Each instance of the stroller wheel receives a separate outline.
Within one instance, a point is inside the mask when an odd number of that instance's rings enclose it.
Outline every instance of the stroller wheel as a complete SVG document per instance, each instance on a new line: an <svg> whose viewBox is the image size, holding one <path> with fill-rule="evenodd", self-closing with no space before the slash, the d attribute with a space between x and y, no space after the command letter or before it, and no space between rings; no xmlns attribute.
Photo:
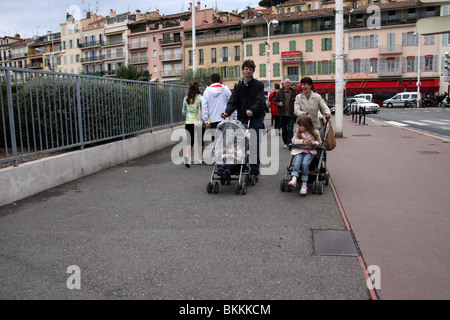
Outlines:
<svg viewBox="0 0 450 320"><path fill-rule="evenodd" d="M211 193L213 189L213 184L210 182L208 182L206 190L207 190L207 193Z"/></svg>
<svg viewBox="0 0 450 320"><path fill-rule="evenodd" d="M280 190L283 192L285 192L287 188L287 183L286 179L283 179L280 184Z"/></svg>
<svg viewBox="0 0 450 320"><path fill-rule="evenodd" d="M238 182L235 186L235 193L238 194L240 193L241 187Z"/></svg>
<svg viewBox="0 0 450 320"><path fill-rule="evenodd" d="M318 185L317 181L314 181L312 185L312 193L315 194L318 192Z"/></svg>
<svg viewBox="0 0 450 320"><path fill-rule="evenodd" d="M318 192L319 194L323 194L324 190L324 185L323 181L320 181L318 184Z"/></svg>
<svg viewBox="0 0 450 320"><path fill-rule="evenodd" d="M244 182L242 186L242 195L248 194L247 193L247 184Z"/></svg>
<svg viewBox="0 0 450 320"><path fill-rule="evenodd" d="M219 183L217 182L215 182L214 187L214 193L216 193L216 195L219 191Z"/></svg>

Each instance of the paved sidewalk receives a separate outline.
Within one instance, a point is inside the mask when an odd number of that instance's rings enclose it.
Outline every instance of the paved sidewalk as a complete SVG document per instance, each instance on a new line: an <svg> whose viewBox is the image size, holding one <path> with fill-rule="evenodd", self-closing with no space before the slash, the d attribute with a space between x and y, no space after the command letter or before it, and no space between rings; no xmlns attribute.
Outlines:
<svg viewBox="0 0 450 320"><path fill-rule="evenodd" d="M376 265L381 269L381 289L376 291L381 299L450 299L450 279L446 276L450 266L450 251L448 247L450 240L450 201L448 184L450 180L450 142L446 139L441 139L409 130L379 124L369 119L365 126L352 123L349 117L344 117L344 138L337 139L337 148L329 153L328 166L334 184L367 266Z"/></svg>
<svg viewBox="0 0 450 320"><path fill-rule="evenodd" d="M47 191L33 197L0 208L0 299L6 299L272 299L276 300L329 299L371 300L359 256L315 255L313 230L347 230L331 186L326 186L324 194L301 198L297 192L281 192L279 187L291 154L280 147L280 169L276 175L262 176L256 186L249 187L247 195L234 195L234 186L221 186L219 194L207 194L206 189L212 167L193 165L189 169L171 162L171 149L166 149ZM67 289L71 266L79 266L81 289ZM342 185L339 171L347 168L333 168L332 176L344 195L347 185ZM345 142L340 140L338 148L345 150ZM333 151L332 161L341 151Z"/></svg>

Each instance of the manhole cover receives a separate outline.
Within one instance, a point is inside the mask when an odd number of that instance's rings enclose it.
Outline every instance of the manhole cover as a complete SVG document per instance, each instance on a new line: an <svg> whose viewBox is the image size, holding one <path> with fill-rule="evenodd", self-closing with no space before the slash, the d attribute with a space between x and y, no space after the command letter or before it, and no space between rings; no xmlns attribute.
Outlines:
<svg viewBox="0 0 450 320"><path fill-rule="evenodd" d="M350 256L359 256L358 251L356 247L352 236L350 231L342 230L313 230L313 234L314 252L317 255L327 255Z"/></svg>

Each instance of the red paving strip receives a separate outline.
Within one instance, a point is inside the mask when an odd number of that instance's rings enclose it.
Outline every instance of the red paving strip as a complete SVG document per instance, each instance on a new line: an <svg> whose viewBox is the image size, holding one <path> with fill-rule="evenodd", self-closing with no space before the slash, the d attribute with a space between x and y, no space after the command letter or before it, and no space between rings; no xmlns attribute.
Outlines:
<svg viewBox="0 0 450 320"><path fill-rule="evenodd" d="M363 274L365 278L368 289L372 300L379 300L376 291L373 287L372 283L368 274L367 271L366 265L361 255L357 257L361 267ZM344 210L331 177L330 178L330 184L332 188L335 198L341 213L341 215L348 231L352 231Z"/></svg>

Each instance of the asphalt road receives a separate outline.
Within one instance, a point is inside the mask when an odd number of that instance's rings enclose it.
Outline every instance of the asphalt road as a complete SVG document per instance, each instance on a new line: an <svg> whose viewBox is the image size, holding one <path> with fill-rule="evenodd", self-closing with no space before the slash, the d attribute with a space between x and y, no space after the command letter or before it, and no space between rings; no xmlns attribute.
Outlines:
<svg viewBox="0 0 450 320"><path fill-rule="evenodd" d="M412 129L450 139L450 108L395 108L391 109L385 108L381 108L381 111L377 114L368 114L367 118L378 120L384 122L385 124Z"/></svg>
<svg viewBox="0 0 450 320"><path fill-rule="evenodd" d="M234 186L221 186L219 194L208 194L205 189L213 167L205 165L194 165L188 169L183 165L175 165L171 160L171 149L166 149L55 188L32 197L0 208L0 299L238 299L285 299L290 300L313 299L339 299L368 300L370 296L358 258L353 256L325 255L314 254L313 230L345 230L346 226L330 185L326 187L324 194L300 197L297 192L281 192L279 186L290 158L289 152L282 149L280 144L277 150L280 155L280 167L274 175L262 176L257 185L249 187L247 196L234 194ZM68 289L78 283L81 289Z"/></svg>

